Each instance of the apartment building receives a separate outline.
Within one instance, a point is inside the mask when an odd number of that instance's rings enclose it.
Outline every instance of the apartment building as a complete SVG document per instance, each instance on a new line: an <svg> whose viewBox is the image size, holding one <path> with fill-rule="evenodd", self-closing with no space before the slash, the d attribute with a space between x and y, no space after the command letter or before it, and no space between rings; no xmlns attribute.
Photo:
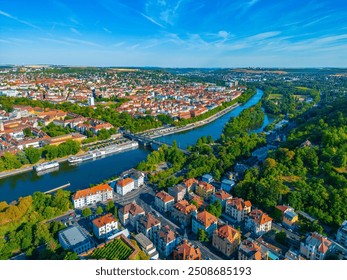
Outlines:
<svg viewBox="0 0 347 280"><path fill-rule="evenodd" d="M176 260L201 260L202 258L201 252L199 248L193 245L186 240L183 240L182 244L179 245L174 249L173 254L173 259Z"/></svg>
<svg viewBox="0 0 347 280"><path fill-rule="evenodd" d="M93 220L92 225L93 223L93 231L95 236L99 239L105 239L112 235L116 231L118 230L118 223L116 219L114 218L112 214L107 214L105 215L100 217Z"/></svg>
<svg viewBox="0 0 347 280"><path fill-rule="evenodd" d="M135 187L134 180L130 178L126 178L118 181L116 187L117 193L123 196L132 191L134 188Z"/></svg>
<svg viewBox="0 0 347 280"><path fill-rule="evenodd" d="M212 246L214 247L228 257L229 257L237 250L240 243L241 237L241 235L239 231L228 225L223 225L213 232L212 241Z"/></svg>
<svg viewBox="0 0 347 280"><path fill-rule="evenodd" d="M76 192L72 197L72 201L73 203L75 208L80 208L100 202L106 201L113 198L113 191L111 187L107 184L102 184L97 186L96 186L82 190Z"/></svg>
<svg viewBox="0 0 347 280"><path fill-rule="evenodd" d="M259 236L271 230L272 222L272 218L270 217L265 213L258 209L254 209L254 210L250 212L248 217L246 219L245 228L250 231Z"/></svg>
<svg viewBox="0 0 347 280"><path fill-rule="evenodd" d="M230 200L226 201L225 213L236 220L238 222L245 220L245 219L251 211L251 207L252 205L250 201L245 201L241 198L239 198L235 197Z"/></svg>
<svg viewBox="0 0 347 280"><path fill-rule="evenodd" d="M217 223L218 219L213 215L206 211L204 211L197 214L194 212L192 215L192 231L196 234L198 234L198 230L201 229L203 230L211 237L213 233L217 228Z"/></svg>
<svg viewBox="0 0 347 280"><path fill-rule="evenodd" d="M197 209L195 205L191 204L186 200L182 200L173 205L173 206L171 210L171 217L179 222L183 227L187 227L191 224L192 216L193 213L197 214Z"/></svg>
<svg viewBox="0 0 347 280"><path fill-rule="evenodd" d="M301 242L300 247L300 253L306 258L310 260L324 260L327 255L333 248L333 243L327 239L327 237L321 235L316 232L315 232L313 233L312 233L306 238L304 242Z"/></svg>
<svg viewBox="0 0 347 280"><path fill-rule="evenodd" d="M137 221L140 217L145 215L145 212L143 208L135 202L133 202L126 205L122 208L118 210L118 214L120 222L125 226L129 224L134 227L136 226L136 223Z"/></svg>
<svg viewBox="0 0 347 280"><path fill-rule="evenodd" d="M166 192L165 191L161 191L157 193L155 197L155 205L158 210L162 212L166 212L170 211L172 206L174 203L174 197L170 195Z"/></svg>

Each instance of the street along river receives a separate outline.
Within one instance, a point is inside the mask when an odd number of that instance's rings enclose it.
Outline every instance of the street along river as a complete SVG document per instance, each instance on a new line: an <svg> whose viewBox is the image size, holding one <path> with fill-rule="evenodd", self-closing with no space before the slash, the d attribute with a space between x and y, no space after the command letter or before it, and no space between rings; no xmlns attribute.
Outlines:
<svg viewBox="0 0 347 280"><path fill-rule="evenodd" d="M109 178L135 166L142 160L146 158L150 150L142 147L137 148L139 149L132 150L98 159L84 162L78 165L70 165L66 162L61 163L59 170L39 176L33 171L20 174L0 179L0 201L5 201L10 202L17 199L22 196L26 196L38 191L44 192L68 183L71 185L66 190L74 191L88 187L89 185L98 183L105 179ZM195 144L200 137L211 135L214 139L218 139L226 122L232 117L238 116L243 110L252 106L258 103L263 95L263 91L257 89L256 94L247 102L210 123L191 130L158 138L161 142L171 143L176 140L180 148L185 148L189 145ZM268 124L274 120L266 115L263 126L255 131L259 132Z"/></svg>

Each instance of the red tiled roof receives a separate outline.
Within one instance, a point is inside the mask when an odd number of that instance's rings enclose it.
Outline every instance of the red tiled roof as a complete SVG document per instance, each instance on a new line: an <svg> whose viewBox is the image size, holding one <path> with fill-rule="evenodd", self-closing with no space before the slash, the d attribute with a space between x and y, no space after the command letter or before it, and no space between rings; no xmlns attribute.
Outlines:
<svg viewBox="0 0 347 280"><path fill-rule="evenodd" d="M240 237L240 232L232 227L228 225L224 225L217 229L217 233L220 238L225 239L225 238L229 240L230 242L234 242L235 239L239 237Z"/></svg>
<svg viewBox="0 0 347 280"><path fill-rule="evenodd" d="M103 216L95 219L93 220L93 224L99 228L110 223L118 221L111 215L113 214L107 214Z"/></svg>
<svg viewBox="0 0 347 280"><path fill-rule="evenodd" d="M96 194L96 193L101 192L112 191L112 188L107 184L103 184L90 188L82 190L76 192L74 196L73 195L74 200L84 197L85 197Z"/></svg>
<svg viewBox="0 0 347 280"><path fill-rule="evenodd" d="M197 220L201 222L204 226L206 228L207 228L218 221L216 217L210 213L206 211L204 211L197 214Z"/></svg>
<svg viewBox="0 0 347 280"><path fill-rule="evenodd" d="M161 191L157 193L156 196L157 197L161 200L165 202L166 203L172 201L174 201L174 197L170 195L166 192L165 191Z"/></svg>
<svg viewBox="0 0 347 280"><path fill-rule="evenodd" d="M200 182L194 178L189 178L191 179L187 179L183 181L183 184L188 188L190 188L193 184L197 184Z"/></svg>
<svg viewBox="0 0 347 280"><path fill-rule="evenodd" d="M139 223L143 225L146 229L148 229L154 226L159 225L160 225L160 221L154 217L151 213L147 213L146 215L140 218Z"/></svg>
<svg viewBox="0 0 347 280"><path fill-rule="evenodd" d="M214 191L215 187L210 184L209 183L200 181L198 185L199 185L201 189L203 189L208 192L209 191Z"/></svg>
<svg viewBox="0 0 347 280"><path fill-rule="evenodd" d="M235 197L227 201L227 204L231 204L233 206L239 211L243 211L245 207L251 207L251 202L249 201L245 201L241 198Z"/></svg>
<svg viewBox="0 0 347 280"><path fill-rule="evenodd" d="M186 200L182 200L178 202L174 205L175 208L181 212L186 215L192 212L197 210L196 206L192 204L191 204Z"/></svg>
<svg viewBox="0 0 347 280"><path fill-rule="evenodd" d="M186 240L184 240L183 243L177 246L174 252L174 259L179 260L201 260L201 252L199 248L195 247Z"/></svg>
<svg viewBox="0 0 347 280"><path fill-rule="evenodd" d="M311 236L316 239L320 241L320 246L319 244L318 250L319 252L324 254L328 251L330 246L331 246L332 242L331 242L325 237L315 232L311 234Z"/></svg>
<svg viewBox="0 0 347 280"><path fill-rule="evenodd" d="M264 224L273 220L271 217L270 217L265 213L258 209L255 209L249 213L249 217L253 219L256 223L260 225Z"/></svg>
<svg viewBox="0 0 347 280"><path fill-rule="evenodd" d="M130 178L126 178L121 180L120 179L117 183L117 186L119 186L123 188L129 184L133 182L134 182L134 180Z"/></svg>
<svg viewBox="0 0 347 280"><path fill-rule="evenodd" d="M175 233L172 229L171 230L167 224L166 226L162 227L159 232L159 238L163 240L166 244L171 242L176 238L176 234Z"/></svg>
<svg viewBox="0 0 347 280"><path fill-rule="evenodd" d="M290 206L281 205L277 205L276 208L282 212L282 215L289 207Z"/></svg>
<svg viewBox="0 0 347 280"><path fill-rule="evenodd" d="M124 215L125 214L129 213L133 216L143 213L144 214L145 212L143 208L137 204L135 203L131 203L126 205L119 211L122 211Z"/></svg>
<svg viewBox="0 0 347 280"><path fill-rule="evenodd" d="M224 200L231 198L232 198L231 194L228 193L223 190L219 190L221 191L218 191L213 195L217 198L223 201Z"/></svg>

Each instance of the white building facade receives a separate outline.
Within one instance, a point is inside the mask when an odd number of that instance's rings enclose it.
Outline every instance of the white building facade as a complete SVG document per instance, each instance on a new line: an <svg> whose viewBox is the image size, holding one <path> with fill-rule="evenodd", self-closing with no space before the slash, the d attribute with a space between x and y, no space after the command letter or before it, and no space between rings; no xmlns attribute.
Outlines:
<svg viewBox="0 0 347 280"><path fill-rule="evenodd" d="M82 208L86 206L94 204L98 202L101 202L109 200L113 198L113 192L112 188L108 185L107 184L103 184L94 187L78 191L73 195L72 200L73 203L75 208Z"/></svg>

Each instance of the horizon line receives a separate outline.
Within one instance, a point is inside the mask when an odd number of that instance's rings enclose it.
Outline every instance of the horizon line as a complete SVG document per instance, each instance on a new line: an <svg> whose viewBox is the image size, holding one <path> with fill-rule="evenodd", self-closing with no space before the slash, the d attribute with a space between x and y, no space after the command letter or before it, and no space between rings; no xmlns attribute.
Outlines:
<svg viewBox="0 0 347 280"><path fill-rule="evenodd" d="M187 66L183 67L177 66L103 66L81 65L70 65L62 64L64 65L56 64L43 63L33 64L10 64L0 64L0 67L22 67L39 66L62 67L86 68L120 68L118 69L125 68L148 68L171 69L333 69L347 69L347 67L331 66L304 66L292 67L280 66L282 67L274 66L249 66L227 67L215 66L205 67Z"/></svg>

